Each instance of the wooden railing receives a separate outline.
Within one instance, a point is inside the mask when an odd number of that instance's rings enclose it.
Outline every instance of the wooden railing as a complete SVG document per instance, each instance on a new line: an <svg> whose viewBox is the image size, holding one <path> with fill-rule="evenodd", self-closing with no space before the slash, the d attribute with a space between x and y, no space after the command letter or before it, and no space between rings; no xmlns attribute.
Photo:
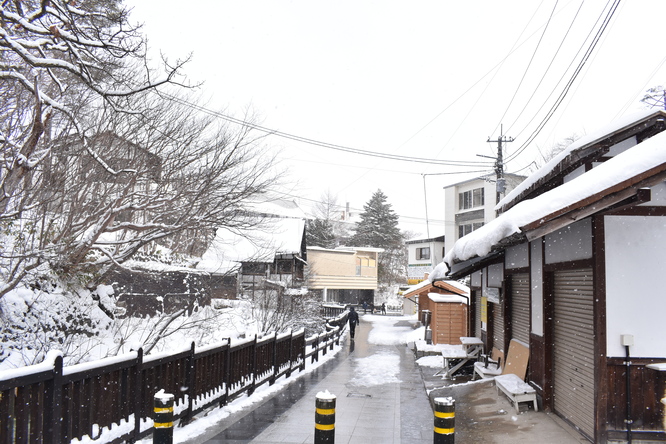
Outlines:
<svg viewBox="0 0 666 444"><path fill-rule="evenodd" d="M289 377L295 371L304 371L308 358L312 364L339 342L347 316L344 312L339 318L329 321L326 333L306 338L304 331L242 341L232 344L229 339L220 344L196 349L194 343L186 350L173 354L143 355L142 349L120 356L89 363L63 367L62 356L57 353L49 354L43 364L0 372L0 444L19 443L66 443L75 438L81 439L85 436L107 443L133 442L150 434L152 430L153 397L161 388L175 396L176 417L183 425L196 414L212 406L222 406L243 393L251 394L258 387L265 383L272 384L281 376Z"/></svg>

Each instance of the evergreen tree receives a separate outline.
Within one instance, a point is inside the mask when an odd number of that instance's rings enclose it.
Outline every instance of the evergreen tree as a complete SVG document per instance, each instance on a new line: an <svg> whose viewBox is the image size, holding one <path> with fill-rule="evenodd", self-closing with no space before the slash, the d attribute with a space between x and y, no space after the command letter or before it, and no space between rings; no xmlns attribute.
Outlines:
<svg viewBox="0 0 666 444"><path fill-rule="evenodd" d="M398 216L393 210L391 204L387 203L387 196L379 189L364 206L364 210L360 216L361 220L356 225L356 231L350 240L351 246L381 248L385 251L379 255L378 276L380 284L384 286L390 286L403 280L404 272L404 266L403 261L405 253L404 238L398 227Z"/></svg>
<svg viewBox="0 0 666 444"><path fill-rule="evenodd" d="M316 218L312 220L308 220L306 226L306 241L308 246L316 246L326 248L336 248L336 237L333 230L333 226L329 220Z"/></svg>

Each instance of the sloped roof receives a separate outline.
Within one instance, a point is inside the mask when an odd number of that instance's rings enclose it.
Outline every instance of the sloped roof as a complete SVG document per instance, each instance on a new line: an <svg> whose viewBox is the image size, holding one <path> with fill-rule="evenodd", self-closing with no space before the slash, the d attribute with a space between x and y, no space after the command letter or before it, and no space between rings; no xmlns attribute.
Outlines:
<svg viewBox="0 0 666 444"><path fill-rule="evenodd" d="M433 282L425 280L420 283L410 287L403 293L403 297L410 297L417 294L421 294L425 292L429 292L433 289L438 289L443 290L453 295L469 296L470 292L469 287L466 286L458 282L449 280L440 280Z"/></svg>
<svg viewBox="0 0 666 444"><path fill-rule="evenodd" d="M666 113L660 110L647 110L625 116L575 141L536 172L530 176L508 193L494 208L499 211L505 211L544 187L548 183L558 181L564 176L585 163L601 157L607 153L610 146L635 135L645 138L663 130L665 125Z"/></svg>
<svg viewBox="0 0 666 444"><path fill-rule="evenodd" d="M457 241L444 259L448 266L478 257L484 257L490 253L524 241L538 238L581 219L623 202L640 200L641 188L653 186L666 179L666 132L661 132L615 156L589 171L574 179L536 197L521 201L492 221ZM644 122L645 116L639 116L638 125ZM553 170L554 166L549 164L547 169ZM559 160L565 159L568 154L564 154ZM624 130L631 125L624 123ZM666 116L662 112L653 114ZM537 176L544 177L543 173Z"/></svg>
<svg viewBox="0 0 666 444"><path fill-rule="evenodd" d="M277 254L300 254L305 228L305 219L297 216L304 213L295 203L288 201L271 200L264 202L255 202L250 205L251 210L264 218L259 226L241 231L219 228L213 241L197 266L198 269L214 273L226 273L238 267L241 262L272 262Z"/></svg>

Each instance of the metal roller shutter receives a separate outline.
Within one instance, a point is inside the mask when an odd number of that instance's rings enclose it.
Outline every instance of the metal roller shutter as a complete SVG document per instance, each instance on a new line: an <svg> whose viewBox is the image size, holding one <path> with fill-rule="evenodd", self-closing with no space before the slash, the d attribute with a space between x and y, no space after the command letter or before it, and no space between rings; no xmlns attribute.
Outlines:
<svg viewBox="0 0 666 444"><path fill-rule="evenodd" d="M492 303L493 308L492 312L493 316L493 346L500 350L505 351L504 342L504 319L502 307L502 304ZM489 305L491 304L489 301Z"/></svg>
<svg viewBox="0 0 666 444"><path fill-rule="evenodd" d="M475 304L475 322L473 336L481 337L481 291L472 291L473 295Z"/></svg>
<svg viewBox="0 0 666 444"><path fill-rule="evenodd" d="M529 345L530 331L530 298L529 273L511 274L511 297L510 301L511 307L511 327L512 337L520 340Z"/></svg>
<svg viewBox="0 0 666 444"><path fill-rule="evenodd" d="M554 343L553 350L554 410L577 427L590 438L594 438L594 335L593 312L593 281L591 268L569 271L555 272L554 277Z"/></svg>

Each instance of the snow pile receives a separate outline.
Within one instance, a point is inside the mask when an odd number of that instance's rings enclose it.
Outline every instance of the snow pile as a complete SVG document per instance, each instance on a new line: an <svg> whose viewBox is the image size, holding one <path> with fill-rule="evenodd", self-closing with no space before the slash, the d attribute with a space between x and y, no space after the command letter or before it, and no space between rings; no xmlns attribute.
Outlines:
<svg viewBox="0 0 666 444"><path fill-rule="evenodd" d="M362 319L367 322L372 322L373 327L368 336L368 342L377 345L394 345L405 344L409 342L413 342L412 338L415 333L411 325L399 326L395 326L396 323L405 319L401 316L364 315Z"/></svg>
<svg viewBox="0 0 666 444"><path fill-rule="evenodd" d="M356 359L355 377L349 383L363 387L368 387L390 383L398 383L402 381L399 379L400 369L400 357L393 352L385 351L364 358Z"/></svg>
<svg viewBox="0 0 666 444"><path fill-rule="evenodd" d="M35 364L42 362L49 351L56 350L62 353L65 367L118 355L143 347L146 354L152 353L178 351L188 347L194 342L197 347L220 342L227 338L238 339L257 334L256 322L250 318L250 311L245 301L228 301L217 306L224 308L199 307L190 315L172 316L162 313L152 317L128 317L111 319L107 313L116 307L112 286L100 286L93 292L81 289L75 291L58 284L44 283L41 289L33 289L22 287L12 290L0 299L0 324L2 331L0 346L0 371Z"/></svg>

